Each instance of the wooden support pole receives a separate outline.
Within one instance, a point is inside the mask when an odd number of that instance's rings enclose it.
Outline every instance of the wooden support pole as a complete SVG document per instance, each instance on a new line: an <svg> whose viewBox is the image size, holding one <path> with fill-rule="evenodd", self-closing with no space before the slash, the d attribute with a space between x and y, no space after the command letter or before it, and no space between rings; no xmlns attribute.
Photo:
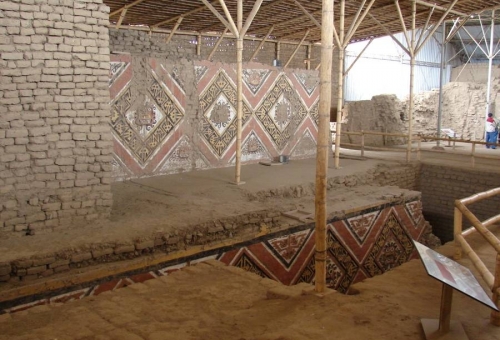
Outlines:
<svg viewBox="0 0 500 340"><path fill-rule="evenodd" d="M409 49L402 45L400 41L395 38L393 34L382 24L371 14L369 13L368 15L371 19L377 23L377 24L387 35L391 37L396 44L398 44L399 47L403 49L404 52L408 55L410 55L410 53Z"/></svg>
<svg viewBox="0 0 500 340"><path fill-rule="evenodd" d="M274 28L274 26L271 26L271 27L267 33L264 39L262 40L261 41L258 46L255 50L249 61L252 61L257 55L260 51L263 46L269 37L272 32Z"/></svg>
<svg viewBox="0 0 500 340"><path fill-rule="evenodd" d="M335 146L335 168L338 169L340 168L340 148L341 132L341 128L343 105L343 86L344 62L345 48L344 35L345 13L345 0L341 0L340 5L340 11L339 38L340 44L338 47L338 75L337 108L337 116Z"/></svg>
<svg viewBox="0 0 500 340"><path fill-rule="evenodd" d="M307 46L306 57L306 69L309 70L311 69L311 56L312 44L308 44Z"/></svg>
<svg viewBox="0 0 500 340"><path fill-rule="evenodd" d="M254 5L242 28L239 32L239 33L241 36L245 36L248 30L256 15L260 8L263 1L264 0L257 0L254 4Z"/></svg>
<svg viewBox="0 0 500 340"><path fill-rule="evenodd" d="M365 139L364 141L364 138L365 135L362 130L361 133L361 157L364 157Z"/></svg>
<svg viewBox="0 0 500 340"><path fill-rule="evenodd" d="M497 307L500 307L500 296L498 290L499 292L500 284L500 254L497 254L496 259L495 272L494 281L492 289L493 294L492 296L492 300ZM490 319L490 323L496 326L500 326L500 312L494 310L491 312Z"/></svg>
<svg viewBox="0 0 500 340"><path fill-rule="evenodd" d="M213 6L213 5L206 0L201 0L210 10L224 25L227 29L231 30L231 31L236 38L238 36L238 32L234 26L234 21L232 26L214 7Z"/></svg>
<svg viewBox="0 0 500 340"><path fill-rule="evenodd" d="M294 2L304 13L317 27L321 28L321 25L316 19L307 9L302 6L302 4L296 0L294 0Z"/></svg>
<svg viewBox="0 0 500 340"><path fill-rule="evenodd" d="M243 37L238 33L242 31L243 21L243 0L237 0L237 28L238 32L236 49L237 55L236 54L237 60L237 122L236 145L235 175L235 184L238 185L242 184L241 181L241 148L242 126L243 106L243 102L242 95L243 85L242 81L243 75L242 61L243 53Z"/></svg>
<svg viewBox="0 0 500 340"><path fill-rule="evenodd" d="M174 27L165 41L165 44L168 44L171 40L181 23L184 17L181 16L177 21Z"/></svg>
<svg viewBox="0 0 500 340"><path fill-rule="evenodd" d="M366 16L369 12L375 0L371 0L370 2L365 9L362 15L356 21L349 31L345 36L344 43L344 45L346 48L355 33Z"/></svg>
<svg viewBox="0 0 500 340"><path fill-rule="evenodd" d="M448 9L446 10L438 21L439 22L434 23L434 27L433 28L426 38L422 41L420 45L417 45L414 54L417 55L420 50L434 34L441 24L446 18L447 16L458 1L459 0L454 0L448 7Z"/></svg>
<svg viewBox="0 0 500 340"><path fill-rule="evenodd" d="M366 2L366 0L362 0L361 4L358 5L358 9L354 17L351 22L351 24L347 32L346 36L349 36L351 32L352 32L357 21Z"/></svg>
<svg viewBox="0 0 500 340"><path fill-rule="evenodd" d="M281 52L281 44L279 40L276 44L276 60L280 60Z"/></svg>
<svg viewBox="0 0 500 340"><path fill-rule="evenodd" d="M321 63L320 63L316 66L315 70L319 70L321 66Z"/></svg>
<svg viewBox="0 0 500 340"><path fill-rule="evenodd" d="M461 21L459 25L457 27L454 20L454 25L446 38L445 43L449 43L451 40L462 27L468 22L469 18L470 17L465 17L467 18L461 18ZM460 18L459 18L456 20L460 20Z"/></svg>
<svg viewBox="0 0 500 340"><path fill-rule="evenodd" d="M121 13L118 21L115 28L118 29L119 29L125 17L128 10L128 8L124 8Z"/></svg>
<svg viewBox="0 0 500 340"><path fill-rule="evenodd" d="M288 60L283 67L283 68L287 68L290 63L293 59L295 55L298 51L309 33L310 30L308 29L298 45L296 47L291 55Z"/></svg>
<svg viewBox="0 0 500 340"><path fill-rule="evenodd" d="M428 16L427 17L426 22L423 27L422 26L420 33L421 31L416 44L418 47L421 42L421 38L422 39L425 33L429 27L429 23L431 18L434 11L434 8L432 8L429 12ZM445 33L443 31L443 38L444 40L444 35ZM440 44L440 42L437 43Z"/></svg>
<svg viewBox="0 0 500 340"><path fill-rule="evenodd" d="M403 31L407 46L410 46L410 41L406 27L399 3L399 1L397 0L395 0L394 3L396 7L400 21ZM413 15L412 18L414 18Z"/></svg>
<svg viewBox="0 0 500 340"><path fill-rule="evenodd" d="M334 0L322 0L322 14L321 41L321 55L320 88L319 115L316 166L315 193L315 240L316 244L315 253L315 290L319 293L325 292L326 288L326 262L327 250L326 225L327 213L326 208L327 188L328 159L331 148L330 125L330 115L332 87L332 63L333 41L333 18Z"/></svg>
<svg viewBox="0 0 500 340"><path fill-rule="evenodd" d="M207 59L207 60L211 60L216 51L223 39L225 34L227 33L228 29L229 28L226 28L220 37L217 41Z"/></svg>
<svg viewBox="0 0 500 340"><path fill-rule="evenodd" d="M455 248L454 257L453 255L454 260L460 260L462 257L462 249L460 244L458 240L457 241L457 236L462 234L462 215L461 211L457 208L455 206L454 211L454 240Z"/></svg>
<svg viewBox="0 0 500 340"><path fill-rule="evenodd" d="M443 282L442 287L442 291L441 304L439 322L439 334L447 334L450 330L451 312L453 292L453 288Z"/></svg>
<svg viewBox="0 0 500 340"><path fill-rule="evenodd" d="M412 28L411 36L411 40L409 48L410 54L410 82L408 112L408 141L406 158L406 162L409 163L411 159L412 132L413 111L414 105L414 73L416 57L415 56L415 39L416 17L416 4L415 0L412 0L412 23L411 30Z"/></svg>
<svg viewBox="0 0 500 340"><path fill-rule="evenodd" d="M239 30L236 26L232 17L226 5L224 0L219 0L219 2L221 6L222 7L228 22L230 26L230 28L233 33L235 32L239 32Z"/></svg>
<svg viewBox="0 0 500 340"><path fill-rule="evenodd" d="M203 35L199 34L198 33L197 40L196 55L199 56L201 55L201 48L202 40L202 36Z"/></svg>
<svg viewBox="0 0 500 340"><path fill-rule="evenodd" d="M375 38L371 38L367 44L366 44L362 50L355 59L344 73L344 76L347 76L349 72L359 59L368 47L372 42L374 39Z"/></svg>

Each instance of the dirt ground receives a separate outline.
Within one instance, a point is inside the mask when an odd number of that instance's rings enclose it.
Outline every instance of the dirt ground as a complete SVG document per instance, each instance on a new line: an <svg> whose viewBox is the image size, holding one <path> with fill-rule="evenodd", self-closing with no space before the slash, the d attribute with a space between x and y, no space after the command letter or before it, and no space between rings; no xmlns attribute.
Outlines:
<svg viewBox="0 0 500 340"><path fill-rule="evenodd" d="M136 284L111 292L58 306L40 306L23 312L0 315L0 339L11 340L92 340L209 340L213 339L258 340L288 340L333 339L354 340L367 339L388 340L425 339L420 322L421 318L438 318L442 284L428 276L420 260L413 260L387 273L354 285L360 294L344 295L335 292L321 296L311 294L312 286L306 285L287 287L234 267L226 267L215 261L210 264L203 263L183 269L168 276ZM500 339L500 328L489 324L490 309L475 301L455 291L452 309L452 319L461 322L470 340L487 340ZM494 266L495 255L477 236L469 237L489 268ZM446 245L439 250L448 256L454 250Z"/></svg>

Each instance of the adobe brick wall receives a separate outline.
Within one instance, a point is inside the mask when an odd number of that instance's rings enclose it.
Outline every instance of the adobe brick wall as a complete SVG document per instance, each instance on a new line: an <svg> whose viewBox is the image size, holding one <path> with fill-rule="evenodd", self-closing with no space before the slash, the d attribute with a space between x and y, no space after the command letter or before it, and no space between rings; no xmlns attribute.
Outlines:
<svg viewBox="0 0 500 340"><path fill-rule="evenodd" d="M2 0L0 4L0 231L24 231L73 224L109 216L112 199L110 187L111 169L112 138L109 126L109 57L108 18L109 8L99 0L74 1L70 0Z"/></svg>
<svg viewBox="0 0 500 340"><path fill-rule="evenodd" d="M122 52L155 58L166 57L170 59L207 60L218 38L214 37L203 36L200 56L196 56L197 36L183 35L175 35L168 44L164 44L168 34L153 33L150 35L146 32L141 31L109 29L111 52ZM276 42L266 42L258 54L252 61L267 65L272 65L273 60L277 58L284 64L289 58L297 46L280 42L278 49ZM210 61L234 64L236 60L235 39L225 38ZM294 69L305 69L307 64L303 62L307 55L307 47L305 45L300 47L287 68ZM337 105L337 56L337 50L333 51L332 80L332 107ZM243 61L248 62L261 41L244 40ZM313 44L311 52L311 71L319 65L321 57L321 47ZM276 54L279 49L279 56Z"/></svg>
<svg viewBox="0 0 500 340"><path fill-rule="evenodd" d="M422 164L420 182L420 190L422 193L422 201L425 219L433 226L433 233L438 236L444 243L453 239L453 230L454 200L459 199L500 186L500 178L499 174L477 170L468 170L461 168L455 168L447 166L441 166L426 164ZM480 202L470 205L469 208L480 220L484 220L497 214L500 210L500 198L497 197L484 200ZM463 223L464 229L472 225L464 218Z"/></svg>
<svg viewBox="0 0 500 340"><path fill-rule="evenodd" d="M197 39L197 35L175 35L168 44L164 44L169 34L152 33L150 36L147 32L130 30L122 30L110 29L110 48L112 52L124 52L143 55L151 57L166 57L164 56L184 58L195 60L206 60L212 51L214 44L218 41L218 37L202 36L201 55L196 56ZM234 64L236 60L235 40L230 38L224 38L210 61ZM257 55L252 61L258 62L263 64L272 65L272 61L277 58L277 44L273 42L266 42ZM288 67L304 69L307 65L303 62L307 55L307 46L303 45L298 50ZM248 62L261 41L244 40L243 61ZM297 45L281 43L279 49L279 59L284 64L292 54ZM313 69L319 64L320 54L320 46L313 46L311 53L312 57L311 68Z"/></svg>

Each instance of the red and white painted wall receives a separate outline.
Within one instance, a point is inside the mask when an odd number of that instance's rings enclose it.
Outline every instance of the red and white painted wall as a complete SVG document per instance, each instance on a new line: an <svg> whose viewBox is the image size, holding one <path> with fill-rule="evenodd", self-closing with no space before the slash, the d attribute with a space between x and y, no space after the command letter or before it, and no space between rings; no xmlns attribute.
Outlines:
<svg viewBox="0 0 500 340"><path fill-rule="evenodd" d="M164 58L124 55L112 55L110 72L111 124L114 140L113 175L118 180L130 178L154 176L181 172L230 166L234 164L236 152L236 109L237 103L236 78L236 65L199 61L172 61ZM248 63L243 65L243 105L242 164L265 160L269 161L280 155L288 155L292 159L313 157L316 151L319 87L318 71L298 70L287 70L256 63Z"/></svg>

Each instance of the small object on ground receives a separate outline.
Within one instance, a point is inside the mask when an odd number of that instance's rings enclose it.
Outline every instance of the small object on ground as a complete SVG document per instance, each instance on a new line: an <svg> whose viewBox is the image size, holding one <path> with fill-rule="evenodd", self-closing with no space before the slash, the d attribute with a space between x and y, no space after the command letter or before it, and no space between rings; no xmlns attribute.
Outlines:
<svg viewBox="0 0 500 340"><path fill-rule="evenodd" d="M259 164L263 165L268 166L283 165L283 163L278 162L264 161L260 161Z"/></svg>

